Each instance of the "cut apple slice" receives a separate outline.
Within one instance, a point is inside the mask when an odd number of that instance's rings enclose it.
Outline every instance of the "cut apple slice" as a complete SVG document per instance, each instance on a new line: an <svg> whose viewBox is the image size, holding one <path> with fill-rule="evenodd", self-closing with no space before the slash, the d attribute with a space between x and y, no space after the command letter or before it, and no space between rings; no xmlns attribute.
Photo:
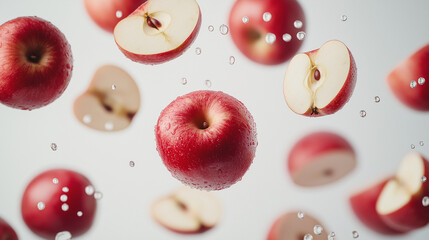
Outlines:
<svg viewBox="0 0 429 240"><path fill-rule="evenodd" d="M405 156L394 179L390 180L383 189L376 203L376 209L385 223L391 227L400 231L410 231L425 226L429 221L429 208L422 205L422 198L429 195L429 186L427 182L422 182L421 180L422 176L429 176L429 162L422 156L414 151Z"/></svg>
<svg viewBox="0 0 429 240"><path fill-rule="evenodd" d="M194 0L149 0L143 4L130 15L117 24L114 30L114 34L115 40L121 51L129 58L134 61L149 64L155 64L164 62L172 59L182 54L187 47L193 42L199 30L201 23L201 15L198 3Z"/></svg>
<svg viewBox="0 0 429 240"><path fill-rule="evenodd" d="M308 116L319 116L331 114L339 110L349 99L353 91L356 81L356 66L352 55L346 46L340 41L333 40L326 43L319 49L309 52L296 55L291 61L287 69L284 81L284 96L287 104L295 113Z"/></svg>
<svg viewBox="0 0 429 240"><path fill-rule="evenodd" d="M184 187L178 190L171 195L155 202L152 207L152 217L163 226L175 232L182 233L200 233L212 228L219 222L221 215L221 208L219 200L215 196L210 193Z"/></svg>

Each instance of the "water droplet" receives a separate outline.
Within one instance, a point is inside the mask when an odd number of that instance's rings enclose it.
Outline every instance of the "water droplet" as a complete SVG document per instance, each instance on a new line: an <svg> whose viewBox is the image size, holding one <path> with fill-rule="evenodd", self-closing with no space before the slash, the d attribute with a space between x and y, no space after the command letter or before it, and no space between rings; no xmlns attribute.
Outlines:
<svg viewBox="0 0 429 240"><path fill-rule="evenodd" d="M53 151L57 151L58 147L56 143L51 143L51 148Z"/></svg>
<svg viewBox="0 0 429 240"><path fill-rule="evenodd" d="M71 68L70 64L66 64L66 68L69 69Z"/></svg>
<svg viewBox="0 0 429 240"><path fill-rule="evenodd" d="M341 18L342 21L347 21L348 18L347 15L342 15Z"/></svg>
<svg viewBox="0 0 429 240"><path fill-rule="evenodd" d="M205 80L205 84L209 89L211 87L212 83L210 80Z"/></svg>
<svg viewBox="0 0 429 240"><path fill-rule="evenodd" d="M422 141L420 141L419 144L420 146L424 146L424 142Z"/></svg>
<svg viewBox="0 0 429 240"><path fill-rule="evenodd" d="M422 176L421 178L421 182L426 182L427 181L427 177L426 176Z"/></svg>
<svg viewBox="0 0 429 240"><path fill-rule="evenodd" d="M83 119L83 122L87 124L91 123L92 119L90 115L86 114L88 115L84 115L82 121Z"/></svg>
<svg viewBox="0 0 429 240"><path fill-rule="evenodd" d="M117 12L116 10L116 17L118 18L122 18L123 14L122 11L118 10Z"/></svg>
<svg viewBox="0 0 429 240"><path fill-rule="evenodd" d="M79 217L83 216L83 212L82 211L78 211L77 214L78 218Z"/></svg>
<svg viewBox="0 0 429 240"><path fill-rule="evenodd" d="M235 57L234 56L230 56L229 59L229 63L230 65L234 65L235 63Z"/></svg>
<svg viewBox="0 0 429 240"><path fill-rule="evenodd" d="M183 77L181 80L181 84L184 85L188 84L187 83L187 78Z"/></svg>
<svg viewBox="0 0 429 240"><path fill-rule="evenodd" d="M367 113L365 110L361 110L360 112L360 116L363 118L366 117Z"/></svg>
<svg viewBox="0 0 429 240"><path fill-rule="evenodd" d="M425 78L421 77L419 78L418 79L418 83L419 85L423 85L425 82Z"/></svg>
<svg viewBox="0 0 429 240"><path fill-rule="evenodd" d="M300 211L297 213L297 215L299 219L303 219L304 217L304 213Z"/></svg>
<svg viewBox="0 0 429 240"><path fill-rule="evenodd" d="M129 164L130 167L134 167L135 166L135 162L134 161L130 161Z"/></svg>
<svg viewBox="0 0 429 240"><path fill-rule="evenodd" d="M380 98L379 96L375 96L374 101L377 103L379 103L381 99Z"/></svg>
<svg viewBox="0 0 429 240"><path fill-rule="evenodd" d="M64 232L60 232L56 234L55 239L56 240L71 240L72 238L72 237L71 233L67 231L62 231Z"/></svg>
<svg viewBox="0 0 429 240"><path fill-rule="evenodd" d="M334 240L335 236L335 232L331 232L329 235L328 240Z"/></svg>
<svg viewBox="0 0 429 240"><path fill-rule="evenodd" d="M355 238L355 239L359 237L359 233L357 231L353 231L352 234L353 238Z"/></svg>
<svg viewBox="0 0 429 240"><path fill-rule="evenodd" d="M229 29L227 25L223 24L219 27L220 34L221 33L223 35L227 35L229 33Z"/></svg>
<svg viewBox="0 0 429 240"><path fill-rule="evenodd" d="M316 235L320 235L323 231L323 227L319 225L315 225L313 229L313 230Z"/></svg>
<svg viewBox="0 0 429 240"><path fill-rule="evenodd" d="M306 34L305 32L301 31L297 33L297 36L298 40L303 40L305 38Z"/></svg>
<svg viewBox="0 0 429 240"><path fill-rule="evenodd" d="M41 210L45 209L45 205L44 202L40 202L37 204L37 208L40 210Z"/></svg>
<svg viewBox="0 0 429 240"><path fill-rule="evenodd" d="M415 88L417 86L417 82L413 80L410 82L410 87L413 88Z"/></svg>
<svg viewBox="0 0 429 240"><path fill-rule="evenodd" d="M102 199L103 195L102 193L97 191L97 192L94 193L94 197L97 201L98 200Z"/></svg>
<svg viewBox="0 0 429 240"><path fill-rule="evenodd" d="M113 130L114 126L115 125L111 122L106 122L104 128L105 126L105 129L109 131Z"/></svg>
<svg viewBox="0 0 429 240"><path fill-rule="evenodd" d="M69 209L69 205L65 203L63 205L62 203L61 209L64 211L68 211Z"/></svg>
<svg viewBox="0 0 429 240"><path fill-rule="evenodd" d="M212 32L214 31L214 26L210 25L209 24L208 29L211 33Z"/></svg>
<svg viewBox="0 0 429 240"><path fill-rule="evenodd" d="M68 191L69 193L69 188L68 187L64 187L63 186L62 191L67 193Z"/></svg>
<svg viewBox="0 0 429 240"><path fill-rule="evenodd" d="M284 35L283 33L282 39L283 37L283 41L288 42L290 42L292 40L292 36L290 34L286 33Z"/></svg>
<svg viewBox="0 0 429 240"><path fill-rule="evenodd" d="M245 15L242 19L242 22L246 24L247 23L249 22L249 18L246 16Z"/></svg>
<svg viewBox="0 0 429 240"><path fill-rule="evenodd" d="M270 12L265 12L263 15L263 19L265 22L269 22L272 18L272 16Z"/></svg>
<svg viewBox="0 0 429 240"><path fill-rule="evenodd" d="M94 194L95 190L93 186L89 185L90 186L86 186L85 191L86 194L90 196L90 195Z"/></svg>
<svg viewBox="0 0 429 240"><path fill-rule="evenodd" d="M198 55L200 55L202 51L201 48L197 47L195 50L195 53Z"/></svg>
<svg viewBox="0 0 429 240"><path fill-rule="evenodd" d="M64 194L60 196L60 200L63 202L66 202L68 198L67 195Z"/></svg>
<svg viewBox="0 0 429 240"><path fill-rule="evenodd" d="M114 83L111 88L113 89L111 90L115 90L116 89L116 85Z"/></svg>
<svg viewBox="0 0 429 240"><path fill-rule="evenodd" d="M411 149L415 149L415 146L416 145L412 144L410 145Z"/></svg>
<svg viewBox="0 0 429 240"><path fill-rule="evenodd" d="M58 184L59 180L57 178L53 178L52 182L55 184Z"/></svg>
<svg viewBox="0 0 429 240"><path fill-rule="evenodd" d="M429 206L429 197L428 196L424 196L426 197L423 197L422 202L423 206L425 207Z"/></svg>
<svg viewBox="0 0 429 240"><path fill-rule="evenodd" d="M267 33L269 34L266 34L265 40L267 43L272 45L276 41L276 37L275 34L271 33Z"/></svg>
<svg viewBox="0 0 429 240"><path fill-rule="evenodd" d="M307 234L304 236L304 240L313 240L313 236L311 234Z"/></svg>
<svg viewBox="0 0 429 240"><path fill-rule="evenodd" d="M298 20L294 21L294 27L298 29L302 28L303 24L302 21Z"/></svg>

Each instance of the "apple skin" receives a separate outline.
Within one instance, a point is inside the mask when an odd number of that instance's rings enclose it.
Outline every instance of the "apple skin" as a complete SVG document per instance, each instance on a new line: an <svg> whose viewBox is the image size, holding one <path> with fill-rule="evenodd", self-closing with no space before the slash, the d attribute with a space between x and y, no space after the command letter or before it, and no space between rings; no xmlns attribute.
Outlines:
<svg viewBox="0 0 429 240"><path fill-rule="evenodd" d="M89 15L96 24L101 28L108 32L112 33L117 23L122 19L126 17L130 14L147 0L85 0L84 3L86 9ZM122 14L121 18L116 17L116 12L121 10Z"/></svg>
<svg viewBox="0 0 429 240"><path fill-rule="evenodd" d="M232 39L236 46L245 56L254 61L261 64L270 65L280 64L290 59L299 49L304 41L296 38L297 33L301 31L305 31L305 18L304 13L298 1L292 0L237 0L230 11L229 22L230 30ZM265 42L265 34L272 33L276 35L276 41L271 45ZM268 22L263 21L263 15L266 11L272 14L272 19ZM291 42L285 42L282 38L285 33L291 34L292 38ZM260 45L256 46L256 42L255 37L259 36L264 41L264 45ZM303 22L303 26L299 29L294 27L295 20L299 20ZM243 23L242 18L246 16L250 19L247 24Z"/></svg>
<svg viewBox="0 0 429 240"><path fill-rule="evenodd" d="M350 204L355 214L364 225L376 232L386 235L394 235L403 234L406 232L399 231L392 228L384 222L376 210L376 203L379 196L381 192L386 184L393 177L391 177L381 181L370 187L360 192L353 194L349 199Z"/></svg>
<svg viewBox="0 0 429 240"><path fill-rule="evenodd" d="M429 111L429 44L420 49L392 70L387 77L387 82L391 90L400 101L407 106L415 110L422 111ZM421 77L425 77L426 83L422 85L417 84L415 88L410 88L410 83L412 80L416 81Z"/></svg>
<svg viewBox="0 0 429 240"><path fill-rule="evenodd" d="M123 54L128 58L135 62L152 65L159 64L169 61L178 57L182 55L190 46L195 40L198 35L199 31L201 27L201 20L202 18L201 13L201 9L197 24L195 28L192 33L188 37L181 45L174 49L169 51L157 54L145 55L136 54L128 51L124 49L118 44L116 40L115 41L118 47ZM129 15L143 15L146 9L147 5L150 1L146 1L131 14Z"/></svg>
<svg viewBox="0 0 429 240"><path fill-rule="evenodd" d="M233 97L222 92L210 91L196 91L177 98L162 111L158 120L155 130L157 149L165 165L174 177L190 187L206 190L221 190L229 187L241 179L252 163L257 147L256 125L250 113L242 103ZM209 122L208 128L204 129L198 127L204 120Z"/></svg>
<svg viewBox="0 0 429 240"><path fill-rule="evenodd" d="M76 172L64 169L54 169L42 173L34 178L26 188L22 198L21 207L21 211L23 219L26 224L34 233L43 238L51 239L55 239L56 233L64 231L69 231L74 238L81 235L89 230L92 225L95 216L96 208L96 201L94 197L86 194L85 187L92 185L86 177ZM39 210L37 206L40 201L46 204L44 210ZM63 211L61 207L66 202L69 206L69 210ZM63 202L59 199L64 194L68 196L67 201ZM68 187L70 192L64 192L62 187ZM56 184L52 183L54 178L57 178L59 182ZM82 211L83 215L79 217L77 214L78 211Z"/></svg>
<svg viewBox="0 0 429 240"><path fill-rule="evenodd" d="M3 240L18 240L18 237L16 233L13 229L5 220L0 217L0 239Z"/></svg>
<svg viewBox="0 0 429 240"><path fill-rule="evenodd" d="M70 46L65 37L52 23L37 17L20 17L9 21L0 26L0 42L3 44L0 48L0 64L2 68L0 72L0 102L10 107L26 110L30 110L42 107L47 105L62 95L69 83L73 67L73 60ZM25 55L33 51L41 52L41 62L37 65L29 62ZM45 58L46 62L42 62Z"/></svg>

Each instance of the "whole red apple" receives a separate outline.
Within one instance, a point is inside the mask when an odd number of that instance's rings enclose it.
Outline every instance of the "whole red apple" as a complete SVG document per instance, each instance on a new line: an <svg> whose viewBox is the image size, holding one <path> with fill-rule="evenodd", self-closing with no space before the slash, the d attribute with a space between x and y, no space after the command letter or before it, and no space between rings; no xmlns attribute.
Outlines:
<svg viewBox="0 0 429 240"><path fill-rule="evenodd" d="M282 63L290 59L298 50L303 43L302 34L305 33L305 20L304 13L298 1L292 0L237 0L233 6L230 13L229 22L230 30L233 41L240 51L250 59L261 64L273 65ZM301 35L301 40L297 37Z"/></svg>
<svg viewBox="0 0 429 240"><path fill-rule="evenodd" d="M71 48L65 37L53 24L38 17L20 17L4 23L0 27L0 102L8 106L25 110L30 110L42 107L52 102L59 97L64 92L70 81L73 66Z"/></svg>
<svg viewBox="0 0 429 240"><path fill-rule="evenodd" d="M18 237L16 233L13 229L5 220L0 217L0 240L18 240Z"/></svg>
<svg viewBox="0 0 429 240"><path fill-rule="evenodd" d="M396 67L387 77L387 82L395 96L404 104L413 109L421 111L429 111L429 44L420 49ZM414 83L410 82L414 81Z"/></svg>
<svg viewBox="0 0 429 240"><path fill-rule="evenodd" d="M243 103L231 96L222 92L210 91L196 91L177 98L164 109L160 115L155 130L157 149L165 165L174 177L191 187L208 190L220 190L229 187L241 179L253 161L257 145L256 126L250 113Z"/></svg>
<svg viewBox="0 0 429 240"><path fill-rule="evenodd" d="M96 208L96 201L93 195L94 189L88 179L79 173L73 171L62 169L54 169L42 173L33 179L26 188L22 198L21 209L23 220L31 230L40 237L50 239L54 239L58 233L67 231L74 237L81 235L88 231L92 225L95 216Z"/></svg>

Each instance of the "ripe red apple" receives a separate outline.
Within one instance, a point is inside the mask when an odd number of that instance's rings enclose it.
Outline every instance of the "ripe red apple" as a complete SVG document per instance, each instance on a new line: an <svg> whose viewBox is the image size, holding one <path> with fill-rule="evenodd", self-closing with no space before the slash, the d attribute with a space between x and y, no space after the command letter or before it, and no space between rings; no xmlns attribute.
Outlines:
<svg viewBox="0 0 429 240"><path fill-rule="evenodd" d="M229 187L241 179L251 164L255 155L257 145L256 126L250 113L240 101L229 95L222 92L208 91L195 91L178 98L168 105L161 113L155 129L157 149L165 165L174 177L191 187L208 190L220 190Z"/></svg>
<svg viewBox="0 0 429 240"><path fill-rule="evenodd" d="M229 24L232 39L240 51L250 59L261 64L272 65L283 63L291 58L298 50L302 44L303 39L299 40L297 36L299 32L305 32L305 20L304 13L298 1L292 0L238 0L232 7L229 18Z"/></svg>
<svg viewBox="0 0 429 240"><path fill-rule="evenodd" d="M394 229L388 226L382 219L376 210L376 203L381 192L388 181L392 179L392 176L379 182L374 185L369 187L364 190L355 193L350 197L349 201L352 208L355 214L360 220L364 224L369 228L381 234L390 235L402 234L403 232Z"/></svg>
<svg viewBox="0 0 429 240"><path fill-rule="evenodd" d="M170 195L156 201L152 206L151 210L153 218L160 224L170 230L178 233L189 234L195 234L204 232L214 227L220 221L221 213L221 206L219 200L212 194L207 192L189 188L187 187L182 187Z"/></svg>
<svg viewBox="0 0 429 240"><path fill-rule="evenodd" d="M303 240L305 235L310 233L313 237L312 240L324 240L328 239L328 232L318 220L306 213L302 219L298 218L298 212L289 212L279 217L273 224L271 228L267 237L267 240ZM316 225L321 226L323 230L320 235L314 234L313 230Z"/></svg>
<svg viewBox="0 0 429 240"><path fill-rule="evenodd" d="M326 43L319 49L304 53L294 56L288 66L284 80L284 96L289 108L297 114L314 117L332 114L341 109L350 98L354 89L356 82L357 71L354 59L351 53L344 43L336 40L331 40Z"/></svg>
<svg viewBox="0 0 429 240"><path fill-rule="evenodd" d="M303 137L294 145L288 157L288 170L293 181L298 185L307 187L323 185L334 182L350 173L356 167L356 158L354 150L347 140L337 134L328 132L314 132Z"/></svg>
<svg viewBox="0 0 429 240"><path fill-rule="evenodd" d="M159 64L173 59L181 55L192 43L198 34L201 24L201 14L199 6L196 0L149 0L138 8L130 15L119 22L114 29L114 35L116 43L125 56L134 61L146 64Z"/></svg>
<svg viewBox="0 0 429 240"><path fill-rule="evenodd" d="M18 240L18 237L16 233L12 227L3 219L0 216L0 240Z"/></svg>
<svg viewBox="0 0 429 240"><path fill-rule="evenodd" d="M387 83L396 97L404 104L413 109L421 111L429 111L429 43L409 57L395 68L387 77ZM416 86L412 89L411 85L411 81L415 81ZM419 77L423 79L419 84ZM422 81L427 82L422 84Z"/></svg>
<svg viewBox="0 0 429 240"><path fill-rule="evenodd" d="M415 152L411 152L404 157L394 178L386 183L381 192L376 204L376 210L386 224L392 228L401 231L409 231L426 226L429 221L429 207L423 205L422 201L425 196L429 196L429 183L421 180L423 176L429 176L429 162L421 155Z"/></svg>
<svg viewBox="0 0 429 240"><path fill-rule="evenodd" d="M92 19L98 26L107 31L112 33L117 23L121 20L126 17L130 14L147 0L84 0L85 7L88 13Z"/></svg>
<svg viewBox="0 0 429 240"><path fill-rule="evenodd" d="M67 231L74 237L80 236L90 229L95 216L96 206L96 200L92 195L94 190L90 182L85 176L73 171L62 169L54 169L42 173L33 179L26 188L22 198L21 209L23 220L31 230L40 237L50 239L54 239L57 234L61 232Z"/></svg>
<svg viewBox="0 0 429 240"><path fill-rule="evenodd" d="M65 90L71 78L73 64L71 48L65 37L54 25L49 22L37 17L20 17L4 23L0 27L0 102L11 107L26 110L30 110L42 107L52 102L60 96Z"/></svg>

